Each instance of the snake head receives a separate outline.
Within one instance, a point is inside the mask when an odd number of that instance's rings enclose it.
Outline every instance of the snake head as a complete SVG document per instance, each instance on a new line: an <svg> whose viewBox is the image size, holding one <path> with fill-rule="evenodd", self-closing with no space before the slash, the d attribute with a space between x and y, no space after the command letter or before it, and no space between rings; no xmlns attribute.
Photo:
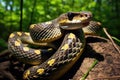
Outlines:
<svg viewBox="0 0 120 80"><path fill-rule="evenodd" d="M61 28L63 29L72 30L82 28L88 25L92 17L92 13L90 12L83 11L81 12L70 12L63 14L58 18L58 22L59 22Z"/></svg>

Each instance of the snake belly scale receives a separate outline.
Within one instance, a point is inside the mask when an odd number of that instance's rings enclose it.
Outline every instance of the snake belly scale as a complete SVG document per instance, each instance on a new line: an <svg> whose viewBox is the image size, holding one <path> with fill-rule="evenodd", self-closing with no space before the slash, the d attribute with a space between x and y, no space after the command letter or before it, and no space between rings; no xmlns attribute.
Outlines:
<svg viewBox="0 0 120 80"><path fill-rule="evenodd" d="M10 34L8 41L8 47L10 51L11 51L13 56L15 56L18 60L26 63L36 65L26 70L23 75L23 79L26 80L32 80L36 78L38 78L44 80L56 80L60 77L67 71L71 68L74 63L78 60L83 51L85 44L84 34L82 28L87 26L90 27L87 30L94 26L99 26L100 24L96 22L91 22L92 25L88 25L90 24L90 19L92 16L93 15L89 12L71 12L60 15L58 18L57 18L54 20L38 24L34 24L30 26L30 33L24 32L15 32ZM23 42L32 43L32 44L45 43L50 43L53 41L57 40L62 37L63 36L64 36L64 40L63 40L61 45L58 49L49 59L42 63L41 62L42 60L41 55L47 53L48 53L52 50L50 49L45 49L47 50L29 48L29 47L23 44ZM59 72L59 75L55 76L54 75Z"/></svg>

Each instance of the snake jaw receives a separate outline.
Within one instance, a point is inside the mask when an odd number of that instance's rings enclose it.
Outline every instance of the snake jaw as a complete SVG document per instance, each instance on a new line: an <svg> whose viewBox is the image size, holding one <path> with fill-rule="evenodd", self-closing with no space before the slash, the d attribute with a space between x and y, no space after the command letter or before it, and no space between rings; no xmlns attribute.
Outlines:
<svg viewBox="0 0 120 80"><path fill-rule="evenodd" d="M85 22L87 23L67 23L63 25L60 26L61 29L68 30L75 30L83 28L87 26L88 24L89 26L89 22Z"/></svg>

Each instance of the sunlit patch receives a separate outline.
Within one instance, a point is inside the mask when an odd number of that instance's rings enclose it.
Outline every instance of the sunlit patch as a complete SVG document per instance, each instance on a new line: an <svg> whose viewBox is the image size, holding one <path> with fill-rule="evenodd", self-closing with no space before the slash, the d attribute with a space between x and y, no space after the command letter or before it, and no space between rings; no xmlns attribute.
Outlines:
<svg viewBox="0 0 120 80"><path fill-rule="evenodd" d="M43 74L44 72L44 70L45 69L41 68L37 70L38 75L39 74Z"/></svg>
<svg viewBox="0 0 120 80"><path fill-rule="evenodd" d="M25 51L29 51L29 48L27 47L23 47L24 52Z"/></svg>
<svg viewBox="0 0 120 80"><path fill-rule="evenodd" d="M10 38L13 38L15 35L13 32L10 36Z"/></svg>
<svg viewBox="0 0 120 80"><path fill-rule="evenodd" d="M70 33L68 37L69 38L73 38L71 39L75 38L75 35L72 33Z"/></svg>
<svg viewBox="0 0 120 80"><path fill-rule="evenodd" d="M22 34L21 32L17 32L17 33L20 37Z"/></svg>
<svg viewBox="0 0 120 80"><path fill-rule="evenodd" d="M49 21L47 22L44 23L46 24L51 24L53 22Z"/></svg>
<svg viewBox="0 0 120 80"><path fill-rule="evenodd" d="M30 71L28 70L24 73L23 78L26 79L27 79L30 73Z"/></svg>
<svg viewBox="0 0 120 80"><path fill-rule="evenodd" d="M15 41L15 46L20 46L20 42L19 41Z"/></svg>
<svg viewBox="0 0 120 80"><path fill-rule="evenodd" d="M36 50L34 51L36 54L40 54L42 52L40 50Z"/></svg>
<svg viewBox="0 0 120 80"><path fill-rule="evenodd" d="M56 59L52 59L50 60L46 63L50 66L52 66L54 64L55 60Z"/></svg>
<svg viewBox="0 0 120 80"><path fill-rule="evenodd" d="M29 36L30 34L26 32L25 31L25 35Z"/></svg>
<svg viewBox="0 0 120 80"><path fill-rule="evenodd" d="M35 27L35 24L31 24L30 27L31 29Z"/></svg>
<svg viewBox="0 0 120 80"><path fill-rule="evenodd" d="M66 50L70 47L68 46L70 45L66 44L60 49L65 50Z"/></svg>

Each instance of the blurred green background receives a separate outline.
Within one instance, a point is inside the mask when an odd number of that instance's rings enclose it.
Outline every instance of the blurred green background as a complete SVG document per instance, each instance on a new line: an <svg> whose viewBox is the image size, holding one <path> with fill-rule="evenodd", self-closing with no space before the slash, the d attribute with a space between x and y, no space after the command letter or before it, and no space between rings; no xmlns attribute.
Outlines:
<svg viewBox="0 0 120 80"><path fill-rule="evenodd" d="M30 24L37 23L38 23L51 20L59 16L60 14L65 13L71 11L90 11L92 12L94 16L94 20L99 21L102 23L102 26L108 28L108 32L113 36L120 38L120 32L119 34L120 26L120 0L0 0L0 51L7 49L7 41L9 36L11 32L18 31L29 31L29 28Z"/></svg>

